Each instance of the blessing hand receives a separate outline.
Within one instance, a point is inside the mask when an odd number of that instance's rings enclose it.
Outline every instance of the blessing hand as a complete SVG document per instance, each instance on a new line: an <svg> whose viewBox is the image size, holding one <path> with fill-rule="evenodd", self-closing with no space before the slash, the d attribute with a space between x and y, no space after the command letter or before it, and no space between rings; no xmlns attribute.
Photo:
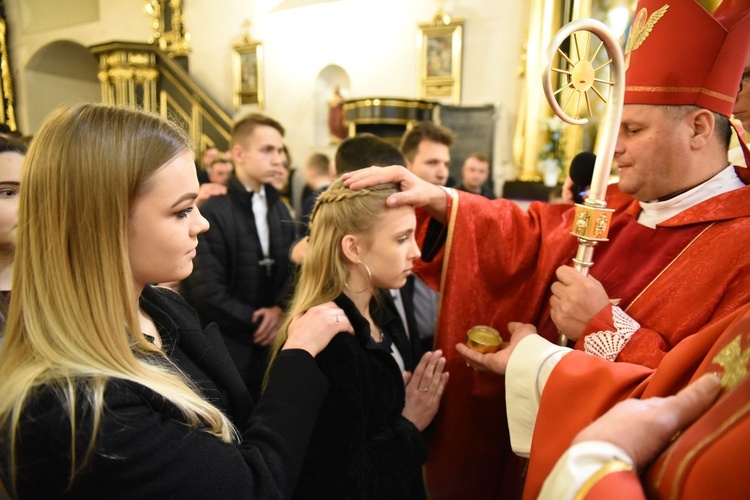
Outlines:
<svg viewBox="0 0 750 500"><path fill-rule="evenodd" d="M386 202L389 207L396 207L404 205L410 205L416 207L423 207L428 214L440 222L445 224L447 207L445 192L440 188L421 179L402 166L395 165L387 167L371 167L343 174L344 185L354 190L362 189L383 183L395 183L400 185L401 191L388 197Z"/></svg>

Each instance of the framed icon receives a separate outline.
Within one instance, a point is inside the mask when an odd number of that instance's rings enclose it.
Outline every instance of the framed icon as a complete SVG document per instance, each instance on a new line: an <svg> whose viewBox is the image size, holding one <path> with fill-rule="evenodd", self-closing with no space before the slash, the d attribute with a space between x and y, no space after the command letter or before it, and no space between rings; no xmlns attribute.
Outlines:
<svg viewBox="0 0 750 500"><path fill-rule="evenodd" d="M257 104L259 108L263 109L264 94L263 47L261 42L253 41L246 36L240 44L233 46L234 97L234 106L236 110L246 104Z"/></svg>
<svg viewBox="0 0 750 500"><path fill-rule="evenodd" d="M425 98L450 101L454 106L460 104L461 96L462 50L463 19L453 19L441 10L436 15L431 23L419 25L419 35L417 40L419 59L419 82L418 97Z"/></svg>

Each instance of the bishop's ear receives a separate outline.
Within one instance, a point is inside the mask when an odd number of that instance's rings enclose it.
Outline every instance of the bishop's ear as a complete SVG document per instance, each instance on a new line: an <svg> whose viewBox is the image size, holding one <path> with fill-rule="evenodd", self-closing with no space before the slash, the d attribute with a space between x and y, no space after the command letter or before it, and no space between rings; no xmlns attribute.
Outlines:
<svg viewBox="0 0 750 500"><path fill-rule="evenodd" d="M701 109L689 114L686 119L693 132L690 141L691 145L694 150L702 149L711 141L715 133L716 121L714 115L711 111L704 109Z"/></svg>

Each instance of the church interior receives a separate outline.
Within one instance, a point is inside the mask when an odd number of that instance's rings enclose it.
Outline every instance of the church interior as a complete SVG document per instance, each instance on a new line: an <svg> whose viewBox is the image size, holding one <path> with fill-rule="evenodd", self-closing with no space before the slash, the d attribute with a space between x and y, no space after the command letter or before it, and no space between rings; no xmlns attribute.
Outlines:
<svg viewBox="0 0 750 500"><path fill-rule="evenodd" d="M585 498L750 498L742 473L750 464L750 220L750 127L750 0L342 0L0 0L0 140L18 149L2 151L0 196L16 199L0 225L0 429L0 483L0 499L52 497L23 491L63 491L66 497L91 497L118 490L116 497L256 498ZM353 151L367 163L338 171L347 144L377 142ZM484 167L474 188L467 184L469 160ZM584 162L590 167L587 180L574 173Z"/></svg>
<svg viewBox="0 0 750 500"><path fill-rule="evenodd" d="M287 128L286 143L296 163L316 152L332 155L340 138L368 130L395 141L416 120L431 119L453 129L458 139L452 150L451 175L458 177L463 159L475 150L490 158L492 188L499 196L507 182L526 198L544 197L551 187L563 182L569 162L578 151L593 150L608 88L594 103L587 126L570 126L555 118L544 97L541 81L546 51L556 30L571 20L590 17L603 21L623 44L635 7L634 0L537 0L499 4L492 0L424 0L405 2L394 0L221 0L213 2L166 0L10 0L3 2L3 122L25 135L33 135L49 112L61 104L90 101L137 105L182 119L190 129L197 152L213 145L226 150L232 120L256 109L280 121ZM330 111L337 103L343 109L338 136L328 126ZM705 0L706 8L713 9L718 0Z"/></svg>

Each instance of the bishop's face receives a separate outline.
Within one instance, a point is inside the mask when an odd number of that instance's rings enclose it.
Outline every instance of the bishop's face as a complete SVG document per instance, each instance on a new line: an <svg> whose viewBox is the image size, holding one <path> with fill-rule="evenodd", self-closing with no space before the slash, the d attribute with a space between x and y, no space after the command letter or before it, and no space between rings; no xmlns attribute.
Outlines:
<svg viewBox="0 0 750 500"><path fill-rule="evenodd" d="M691 130L686 118L678 120L668 115L661 106L630 104L624 106L615 152L615 159L619 168L620 176L619 188L623 192L632 196L640 201L652 201L691 187L692 179L687 176L688 154L690 147Z"/></svg>

